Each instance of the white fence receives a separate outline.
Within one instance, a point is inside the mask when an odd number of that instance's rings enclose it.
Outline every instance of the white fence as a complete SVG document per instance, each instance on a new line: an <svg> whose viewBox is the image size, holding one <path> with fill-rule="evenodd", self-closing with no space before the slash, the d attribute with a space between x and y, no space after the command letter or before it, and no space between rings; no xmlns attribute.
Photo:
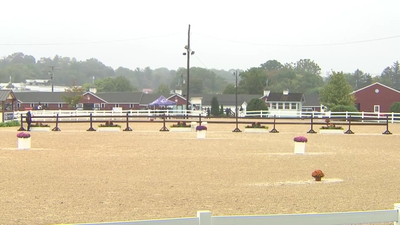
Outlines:
<svg viewBox="0 0 400 225"><path fill-rule="evenodd" d="M324 213L312 214L290 214L268 215L235 216L212 216L210 211L197 211L197 217L191 218L179 218L156 220L150 220L119 222L98 223L98 224L117 225L279 225L339 225L360 224L383 223L394 223L394 225L400 225L400 204L396 203L393 210L381 210L371 211L349 212ZM95 225L95 223L90 223L91 225Z"/></svg>
<svg viewBox="0 0 400 225"><path fill-rule="evenodd" d="M246 114L240 114L239 117L257 117L274 118L272 117L281 118L307 118L311 117L316 118L333 118L331 119L340 118L350 118L358 120L365 120L366 122L377 121L385 121L387 117L390 123L400 122L400 113L394 113L354 112L297 112L275 111L272 113L268 111L247 111ZM199 116L206 117L207 113L203 111L191 111L187 113L185 110L120 110L116 111L112 110L33 110L33 116L54 116L59 115L60 117L65 116L89 116L91 112L93 116L111 117L116 116L125 116L128 112L128 116L156 117L165 114L167 116ZM21 115L25 115L26 111L16 111L14 114L14 118L19 120ZM64 120L79 120L78 118L69 118ZM79 118L85 120L89 120L89 118Z"/></svg>

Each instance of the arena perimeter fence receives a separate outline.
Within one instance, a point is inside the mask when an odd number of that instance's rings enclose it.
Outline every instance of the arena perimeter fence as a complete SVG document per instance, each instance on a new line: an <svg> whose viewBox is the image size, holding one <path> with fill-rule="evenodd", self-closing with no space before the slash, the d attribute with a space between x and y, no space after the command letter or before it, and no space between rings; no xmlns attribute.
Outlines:
<svg viewBox="0 0 400 225"><path fill-rule="evenodd" d="M266 215L227 216L212 216L210 211L197 211L197 217L189 218L177 218L153 220L132 221L120 222L92 223L85 223L80 225L100 225L104 224L111 225L278 225L329 225L339 225L360 224L383 223L392 223L395 225L400 225L400 203L394 204L394 209L390 210L361 211L357 212L344 212L324 213L302 214L288 214Z"/></svg>
<svg viewBox="0 0 400 225"><path fill-rule="evenodd" d="M306 115L300 118L296 117L278 117L275 115L272 117L212 117L207 117L200 113L196 116L192 114L187 115L183 114L178 115L162 113L140 114L134 113L127 111L125 114L121 112L108 114L104 113L95 113L91 112L83 114L69 114L59 115L59 113L47 114L34 114L32 120L32 124L41 123L55 123L55 127L51 131L62 131L59 127L59 123L89 123L90 127L86 131L96 131L92 123L104 123L111 121L114 123L126 123L126 128L122 131L132 131L129 123L141 123L145 122L152 123L162 123L161 131L169 131L165 123L174 123L183 122L188 123L195 122L201 125L203 122L221 124L231 124L236 125L232 132L242 132L237 125L244 124L250 125L255 122L261 125L272 125L271 133L279 133L277 125L310 125L310 130L306 133L317 133L314 129L314 125L326 125L333 122L336 125L347 126L347 130L343 134L354 134L350 126L368 125L379 126L385 126L386 130L381 134L392 134L389 130L389 121L394 121L390 114L367 117L369 116L359 117L350 115L333 117L327 117L312 115ZM25 131L24 124L26 118L25 114L20 114L21 125L18 131Z"/></svg>

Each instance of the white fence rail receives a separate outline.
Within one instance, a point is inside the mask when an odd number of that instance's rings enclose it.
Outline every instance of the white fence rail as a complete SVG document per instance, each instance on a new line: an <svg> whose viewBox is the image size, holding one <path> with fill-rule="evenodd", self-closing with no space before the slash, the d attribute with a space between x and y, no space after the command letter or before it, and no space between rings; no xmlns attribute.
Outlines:
<svg viewBox="0 0 400 225"><path fill-rule="evenodd" d="M102 224L113 225L277 225L275 224L284 225L337 225L360 224L383 223L394 223L394 225L400 225L400 204L396 203L393 210L381 210L371 211L349 212L322 213L310 214L290 214L268 215L246 216L212 216L210 211L197 211L197 217L193 218L179 218L156 220L128 221L126 222L116 222L98 223L98 225ZM92 225L96 225L96 223L89 223ZM86 222L85 225L89 225Z"/></svg>
<svg viewBox="0 0 400 225"><path fill-rule="evenodd" d="M329 118L333 119L338 118L351 118L368 122L375 121L385 121L387 117L390 123L400 122L400 113L390 113L392 112L385 113L363 112L300 112L276 111L272 112L266 111L248 111L238 116L243 117L255 117L274 118L272 117L281 118L307 118L311 117L316 118ZM128 113L129 116L134 116L153 117L161 116L164 114L167 116L199 116L206 117L207 113L203 111L191 111L187 113L185 110L123 110L119 111L107 110L36 110L32 112L34 116L55 116L59 115L60 117L65 116L88 116L92 113L93 116L111 117L116 116L124 116ZM15 111L13 118L19 120L21 116L26 114L26 111ZM89 118L69 118L63 120L89 120Z"/></svg>

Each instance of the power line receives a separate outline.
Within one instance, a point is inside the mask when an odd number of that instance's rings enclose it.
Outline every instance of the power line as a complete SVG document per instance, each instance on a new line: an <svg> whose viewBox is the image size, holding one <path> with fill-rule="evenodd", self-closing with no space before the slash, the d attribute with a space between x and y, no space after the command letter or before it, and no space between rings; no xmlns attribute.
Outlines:
<svg viewBox="0 0 400 225"><path fill-rule="evenodd" d="M346 42L333 43L317 44L273 44L257 43L241 41L227 39L210 36L197 33L198 35L210 38L215 39L237 43L253 45L264 46L286 47L312 47L331 46L346 45L363 43L379 41L390 39L399 38L400 36L400 35L391 36L372 39L354 41Z"/></svg>
<svg viewBox="0 0 400 225"><path fill-rule="evenodd" d="M172 33L174 34L169 34L153 36L143 37L133 38L116 40L100 41L79 42L54 43L7 43L0 43L0 46L47 46L66 45L75 45L94 44L110 43L117 42L125 42L137 40L142 40L158 38L164 37L177 35L181 33Z"/></svg>

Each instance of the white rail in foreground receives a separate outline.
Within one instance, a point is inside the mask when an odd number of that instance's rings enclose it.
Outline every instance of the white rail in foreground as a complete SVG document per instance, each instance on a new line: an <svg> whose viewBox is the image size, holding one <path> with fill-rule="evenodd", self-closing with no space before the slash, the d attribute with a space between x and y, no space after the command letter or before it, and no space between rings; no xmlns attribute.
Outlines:
<svg viewBox="0 0 400 225"><path fill-rule="evenodd" d="M394 225L400 225L400 203L396 203L393 210L381 210L371 211L349 212L322 213L312 214L289 214L267 215L241 216L212 216L210 211L197 211L197 217L191 218L179 218L156 220L128 221L126 222L89 223L85 223L85 225L147 225L277 225L275 224L284 225L321 225L360 224L381 223L394 222Z"/></svg>

